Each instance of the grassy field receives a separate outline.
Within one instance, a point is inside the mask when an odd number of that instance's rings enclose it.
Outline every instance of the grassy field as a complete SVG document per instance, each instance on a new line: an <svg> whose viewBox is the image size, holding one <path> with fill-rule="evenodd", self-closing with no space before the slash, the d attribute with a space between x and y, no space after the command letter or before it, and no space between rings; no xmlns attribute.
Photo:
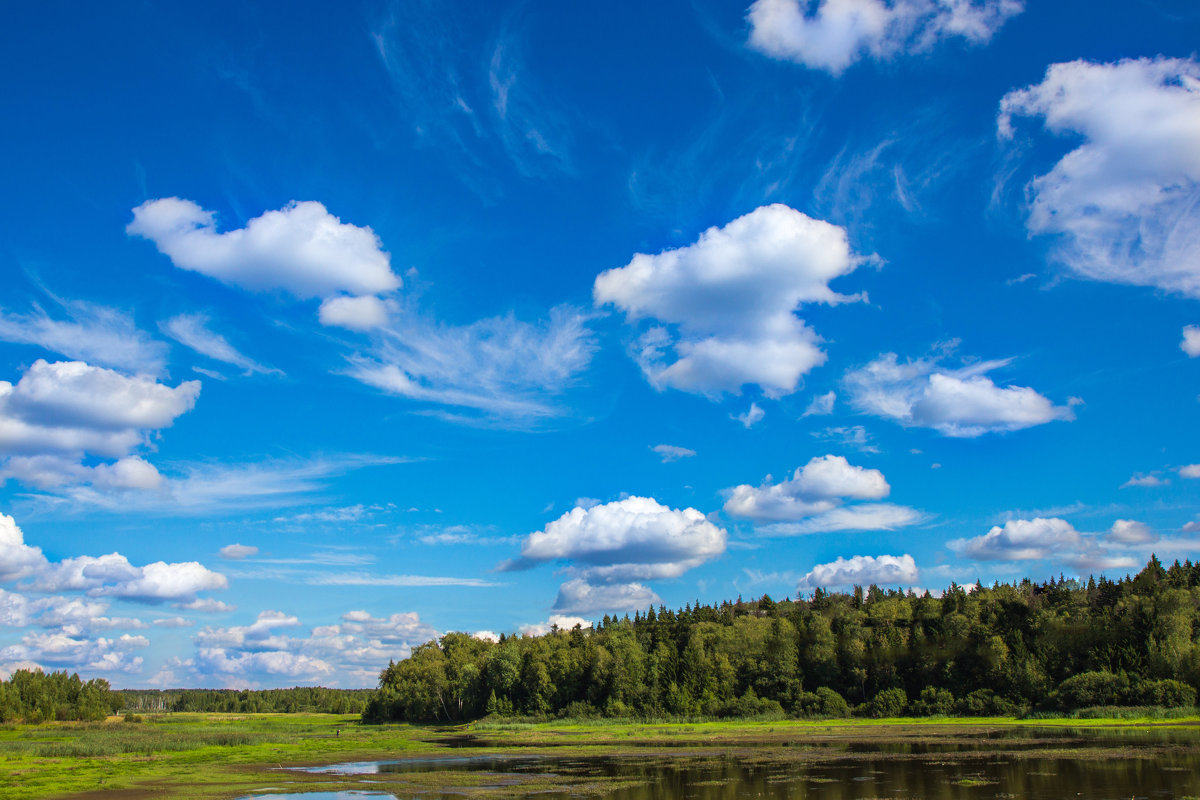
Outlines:
<svg viewBox="0 0 1200 800"><path fill-rule="evenodd" d="M449 747L471 746L470 755L514 750L570 755L612 755L635 751L649 756L684 752L752 752L770 758L837 758L847 743L890 745L978 737L981 741L1013 728L1052 728L1133 730L1198 726L1200 719L1064 719L1060 720L960 719L706 721L652 723L622 720L585 720L542 723L487 721L452 727L359 724L356 716L263 714L257 715L172 714L145 716L141 722L57 723L0 727L0 800L41 797L112 798L234 798L265 789L311 791L350 788L401 789L408 794L451 786L470 795L481 774L450 769L405 776L338 776L286 771L279 767L465 753ZM577 794L602 794L617 786L591 780L576 785L488 787L486 793L515 795L543 789L566 788ZM1059 743L1048 741L1043 753L1052 753Z"/></svg>

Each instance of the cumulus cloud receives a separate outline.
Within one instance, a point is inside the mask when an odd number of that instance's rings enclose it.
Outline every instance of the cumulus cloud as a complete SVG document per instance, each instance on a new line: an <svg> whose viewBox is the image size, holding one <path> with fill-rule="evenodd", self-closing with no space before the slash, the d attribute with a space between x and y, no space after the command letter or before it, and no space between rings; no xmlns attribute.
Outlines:
<svg viewBox="0 0 1200 800"><path fill-rule="evenodd" d="M1050 65L1041 83L1008 93L1001 101L998 126L1001 137L1012 137L1014 116L1041 118L1048 132L1083 140L1046 174L1035 178L1029 185L1030 207L1027 225L1032 233L1057 235L1057 256L1071 271L1090 279L1153 287L1200 298L1200 64L1193 60L1158 57L1099 64L1081 60Z"/></svg>
<svg viewBox="0 0 1200 800"><path fill-rule="evenodd" d="M149 603L171 600L182 602L195 599L197 593L228 588L228 581L225 576L207 569L197 562L168 563L160 561L142 566L133 565L126 557L116 552L98 557L88 556L71 557L58 562L50 562L40 549L25 544L23 532L12 517L0 514L0 581L26 580L25 588L44 593L82 591L93 597L111 597Z"/></svg>
<svg viewBox="0 0 1200 800"><path fill-rule="evenodd" d="M673 462L684 458L695 457L696 451L683 447L665 444L660 444L650 447L654 452L659 455L663 463Z"/></svg>
<svg viewBox="0 0 1200 800"><path fill-rule="evenodd" d="M392 291L401 286L401 279L391 271L390 260L372 229L342 222L317 201L293 202L283 209L267 212L250 220L244 228L218 233L215 214L188 200L173 197L147 201L133 210L134 220L125 228L128 234L148 239L179 268L194 271L232 285L256 291L284 290L300 298L326 298L342 294L362 296Z"/></svg>
<svg viewBox="0 0 1200 800"><path fill-rule="evenodd" d="M522 636L542 636L548 634L555 629L562 631L569 631L577 625L586 630L593 626L593 622L582 617L559 614L552 614L545 622L522 625L519 630ZM477 638L480 634L475 634Z"/></svg>
<svg viewBox="0 0 1200 800"><path fill-rule="evenodd" d="M250 685L260 681L277 682L280 678L337 685L347 688L375 685L381 664L407 657L414 646L438 638L439 632L422 621L415 612L397 613L381 619L361 610L346 612L339 623L314 627L306 632L298 617L284 612L266 609L250 625L223 627L206 627L195 635L196 656L173 666L187 669L196 679L217 677L228 685Z"/></svg>
<svg viewBox="0 0 1200 800"><path fill-rule="evenodd" d="M562 584L553 608L564 614L596 614L600 613L630 611L661 603L661 598L650 588L640 583L613 583L593 584L584 578L575 578Z"/></svg>
<svg viewBox="0 0 1200 800"><path fill-rule="evenodd" d="M1189 479L1200 479L1200 464L1192 464L1179 467L1177 471L1181 477Z"/></svg>
<svg viewBox="0 0 1200 800"><path fill-rule="evenodd" d="M799 580L797 588L799 592L813 591L817 588L840 587L855 585L866 586L871 584L884 585L912 585L918 580L919 572L912 555L905 554L900 556L884 555L876 556L855 556L849 559L839 557L836 561L817 565Z"/></svg>
<svg viewBox="0 0 1200 800"><path fill-rule="evenodd" d="M896 354L888 352L860 369L849 371L843 379L852 406L862 412L893 420L903 425L931 428L946 436L972 438L988 433L1014 431L1058 420L1073 420L1075 414L1069 406L1058 406L1032 388L1016 386L998 386L986 374L1011 363L1011 359L981 362L956 369L939 367L936 359L919 359L900 363Z"/></svg>
<svg viewBox="0 0 1200 800"><path fill-rule="evenodd" d="M957 38L976 44L987 42L1006 21L1023 10L1022 0L830 0L813 3L796 0L756 0L746 13L751 28L749 46L773 58L790 61L837 75L865 56L882 61L901 54L926 52L943 40Z"/></svg>
<svg viewBox="0 0 1200 800"><path fill-rule="evenodd" d="M549 561L561 560L575 562L584 578L610 581L673 578L723 553L726 545L726 532L710 522L696 508L670 509L651 498L632 496L622 500L587 508L577 507L526 538L522 546L520 560L502 565L507 569L518 569Z"/></svg>
<svg viewBox="0 0 1200 800"><path fill-rule="evenodd" d="M24 578L43 568L48 563L41 549L25 544L23 532L11 516L0 514L0 581L8 581Z"/></svg>
<svg viewBox="0 0 1200 800"><path fill-rule="evenodd" d="M740 485L726 491L725 511L733 516L761 521L793 521L831 510L841 504L845 499L876 500L887 496L891 490L881 471L851 465L844 457L831 455L812 458L803 468L797 468L791 478L777 484L765 483L759 487Z"/></svg>
<svg viewBox="0 0 1200 800"><path fill-rule="evenodd" d="M229 580L223 575L212 571L197 562L168 563L160 561L137 567L117 552L98 557L82 556L65 559L61 562L45 565L34 578L31 587L39 591L50 592L69 590L85 591L95 597L108 596L148 603L156 603L168 600L185 601L192 599L200 592L227 589Z"/></svg>
<svg viewBox="0 0 1200 800"><path fill-rule="evenodd" d="M658 321L640 336L635 356L645 376L656 389L672 388L713 397L728 393L739 394L744 385L757 385L767 396L778 397L795 392L803 375L826 360L818 335L793 313L804 303L840 304L861 299L833 292L828 283L871 259L852 254L845 230L780 204L761 207L719 228L709 228L691 245L651 255L637 253L626 266L605 271L596 278L592 294L597 305L611 304L623 312L629 322L650 319Z"/></svg>
<svg viewBox="0 0 1200 800"><path fill-rule="evenodd" d="M242 369L245 374L262 373L271 373L282 374L279 370L266 367L241 353L222 335L209 329L207 317L201 314L182 314L174 317L159 325L163 332L182 344L200 354Z"/></svg>
<svg viewBox="0 0 1200 800"><path fill-rule="evenodd" d="M319 309L319 320L323 325L340 327L360 332L382 327L389 321L389 307L386 302L375 296L337 296L324 300Z"/></svg>
<svg viewBox="0 0 1200 800"><path fill-rule="evenodd" d="M587 324L588 316L570 306L552 308L548 319L535 324L518 320L512 315L485 319L465 326L446 325L422 317L417 312L400 314L392 322L376 331L377 341L371 354L351 356L346 374L363 383L393 395L424 402L458 407L512 420L547 418L562 413L551 400L571 386L590 361L596 345Z"/></svg>
<svg viewBox="0 0 1200 800"><path fill-rule="evenodd" d="M1158 540L1158 536L1144 523L1132 520L1117 519L1113 524L1106 538L1110 541L1121 545L1142 544L1152 543Z"/></svg>
<svg viewBox="0 0 1200 800"><path fill-rule="evenodd" d="M78 360L139 374L160 375L164 370L167 345L152 339L138 328L131 317L120 311L80 301L59 301L69 319L55 319L38 306L27 314L10 313L0 310L0 340L37 346Z"/></svg>
<svg viewBox="0 0 1200 800"><path fill-rule="evenodd" d="M238 560L257 555L259 551L259 547L239 544L235 543L221 547L219 553L220 557L229 560Z"/></svg>
<svg viewBox="0 0 1200 800"><path fill-rule="evenodd" d="M1190 357L1200 357L1200 326L1189 325L1182 328L1182 340L1179 347Z"/></svg>
<svg viewBox="0 0 1200 800"><path fill-rule="evenodd" d="M89 453L112 457L124 456L145 440L145 431L169 427L176 418L193 407L200 390L199 381L186 381L173 389L145 376L129 377L115 371L78 362L49 362L38 359L16 384L0 380L0 452L21 455L48 453L69 454Z"/></svg>
<svg viewBox="0 0 1200 800"><path fill-rule="evenodd" d="M22 628L34 626L46 629L57 629L71 636L89 636L100 630L119 628L139 629L147 627L146 623L134 618L105 616L110 606L106 602L75 597L57 596L34 598L22 593L0 589L0 626Z"/></svg>
<svg viewBox="0 0 1200 800"><path fill-rule="evenodd" d="M62 630L41 632L30 632L22 638L20 644L0 648L0 664L15 662L27 662L53 669L90 672L108 675L118 672L135 674L142 671L143 657L133 655L133 651L149 647L149 641L145 636L124 634L113 638L73 635Z"/></svg>
<svg viewBox="0 0 1200 800"><path fill-rule="evenodd" d="M1070 523L1060 518L1038 518L1031 519L1008 520L1003 527L994 526L984 535L969 539L959 539L947 543L949 548L976 560L993 561L999 560L1014 561L1043 559L1056 552L1078 547L1083 543L1080 535Z"/></svg>

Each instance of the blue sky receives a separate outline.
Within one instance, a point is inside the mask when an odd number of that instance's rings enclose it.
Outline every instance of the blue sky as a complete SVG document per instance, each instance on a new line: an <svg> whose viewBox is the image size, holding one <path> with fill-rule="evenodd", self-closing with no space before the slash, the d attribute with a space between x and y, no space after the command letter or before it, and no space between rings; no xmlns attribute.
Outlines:
<svg viewBox="0 0 1200 800"><path fill-rule="evenodd" d="M0 673L31 665L107 677L119 686L370 686L386 662L444 631L531 632L640 608L870 584L916 587L1134 570L1150 556L1196 559L1200 549L1200 117L1199 11L1192 2L1021 2L1017 0L761 0L747 5L701 2L648 4L490 3L294 4L213 3L183 10L129 3L18 8L2 34L5 75L0 245Z"/></svg>

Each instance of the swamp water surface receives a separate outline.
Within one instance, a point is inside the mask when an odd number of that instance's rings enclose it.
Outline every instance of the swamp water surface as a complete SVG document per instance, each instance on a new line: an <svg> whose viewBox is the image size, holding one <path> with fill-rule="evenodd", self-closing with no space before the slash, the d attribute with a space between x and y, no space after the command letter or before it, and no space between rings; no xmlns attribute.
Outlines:
<svg viewBox="0 0 1200 800"><path fill-rule="evenodd" d="M607 800L885 800L992 800L1000 797L1039 800L1127 800L1131 798L1200 799L1200 730L1047 730L1023 729L999 732L994 739L975 736L914 737L876 741L794 739L787 747L736 747L714 751L699 747L673 753L660 751L606 756L505 754L362 762L303 768L301 772L346 780L352 791L254 795L252 799L290 797L311 800L346 800L365 797L401 798L525 797L535 795L551 800L601 796Z"/></svg>

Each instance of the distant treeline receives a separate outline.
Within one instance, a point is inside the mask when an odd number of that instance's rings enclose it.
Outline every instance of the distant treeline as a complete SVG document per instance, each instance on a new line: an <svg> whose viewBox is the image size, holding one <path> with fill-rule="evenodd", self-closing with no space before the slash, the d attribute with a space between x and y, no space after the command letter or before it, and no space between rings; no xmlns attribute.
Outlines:
<svg viewBox="0 0 1200 800"><path fill-rule="evenodd" d="M121 707L123 701L104 679L83 680L76 674L69 674L64 671L46 674L40 670L31 671L22 669L14 672L9 680L0 681L0 722L29 722L34 723L53 720L72 721L101 720Z"/></svg>
<svg viewBox="0 0 1200 800"><path fill-rule="evenodd" d="M373 691L366 689L343 690L320 687L296 687L284 689L256 690L184 689L156 690L120 690L116 693L122 699L119 708L130 711L147 712L293 713L301 712L350 714L363 712Z"/></svg>
<svg viewBox="0 0 1200 800"><path fill-rule="evenodd" d="M738 716L767 713L797 716L996 715L1102 706L1194 706L1200 678L1200 564L1176 562L1167 569L1154 557L1136 577L1113 581L1106 578L964 587L952 584L940 597L871 587L841 594L817 590L810 599L774 601L770 598L635 613L632 619L605 616L595 629L556 630L539 637L504 637L497 643L454 632L414 649L409 658L387 666L363 716L366 721L463 720L489 715Z"/></svg>

